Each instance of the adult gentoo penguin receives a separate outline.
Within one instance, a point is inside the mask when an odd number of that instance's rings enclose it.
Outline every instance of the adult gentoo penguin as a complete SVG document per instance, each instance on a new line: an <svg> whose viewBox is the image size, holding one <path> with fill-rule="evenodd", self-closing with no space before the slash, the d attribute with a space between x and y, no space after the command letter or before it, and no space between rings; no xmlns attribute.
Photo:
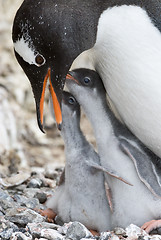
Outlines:
<svg viewBox="0 0 161 240"><path fill-rule="evenodd" d="M112 193L113 208L114 210L111 216L112 222L112 228L117 226L126 227L130 224L133 223L141 226L146 220L157 219L161 217L161 173L158 175L159 169L152 162L152 158L156 158L155 154L149 152L135 136L121 123L116 118L106 103L106 91L99 76L95 71L87 69L77 69L67 75L67 86L72 93L83 108L92 125L96 139L101 166L104 167L107 165L114 169L122 178L126 177L127 181L129 182L134 186L130 186L106 175L106 179L108 183Z"/></svg>
<svg viewBox="0 0 161 240"><path fill-rule="evenodd" d="M154 1L146 1L146 4L152 7L146 11L145 6L141 8L142 7L131 5L130 6L124 5L110 8L103 12L99 20L96 42L92 48L80 54L73 63L71 69L82 68L88 68L97 71L101 77L112 105L120 118L137 137L148 147L160 157L161 157L161 139L160 135L161 129L161 123L160 121L161 111L161 43L161 0L155 2L155 12L154 9Z"/></svg>
<svg viewBox="0 0 161 240"><path fill-rule="evenodd" d="M101 52L109 52L110 60L106 63L113 73L127 79L127 74L120 70L114 71L121 68L129 69L128 75L135 76L138 70L135 66L131 66L127 65L126 61L122 60L122 56L126 56L127 61L131 63L133 58L137 60L138 66L146 68L147 64L143 64L147 56L145 55L143 60L143 52L138 47L138 42L144 42L144 48L149 48L149 58L157 48L153 49L158 41L154 32L160 31L161 27L160 1L150 0L104 0L82 0L81 3L77 0L33 0L25 0L19 9L16 15L13 26L13 40L16 57L31 82L36 102L38 124L41 130L43 130L43 106L44 96L47 79L49 78L57 123L59 127L62 121L61 110L61 105L62 91L66 75L74 59L82 52L90 48L96 43L97 29L100 37L105 33L103 28L106 24L106 15L110 14L109 22L112 24L108 29L109 36L105 35L106 44L104 42L97 46L101 48ZM133 106L130 101L128 105L123 107L124 102L120 102L122 112L118 110L121 116L123 111L124 116L123 120L127 123L129 127L133 126L138 119L133 118L129 118L129 111ZM124 94L130 98L131 92L121 80L122 85L120 91L124 88ZM115 83L115 76L111 72L105 71L107 78L111 77L111 83ZM143 21L145 23L140 36L140 27L137 32L138 24ZM129 24L127 26L120 18L123 11L125 19ZM140 136L145 135L142 125L139 128ZM133 89L133 83L135 79L128 79L128 83ZM129 53L132 49L140 55L134 56ZM99 54L98 60L104 67L104 61ZM149 134L146 139L142 138L148 144L152 134ZM137 14L133 14L133 8L137 12L142 14L139 19ZM96 68L104 79L100 66ZM140 113L145 106L138 106ZM153 101L149 107L154 110ZM126 38L126 43L129 42L129 45L124 44L124 38ZM148 130L151 129L151 125L143 123L148 126ZM153 81L156 77L150 73ZM118 90L116 86L116 90L112 91L114 95ZM115 34L115 29L118 29L118 34ZM133 101L136 103L137 94ZM127 39L134 39L134 43ZM147 89L143 82L143 89ZM111 41L117 45L111 45ZM138 39L133 37L138 35ZM146 76L142 76L146 81ZM158 55L160 50L157 50ZM155 88L155 81L153 86ZM139 72L138 74L144 75ZM124 36L123 40L121 36Z"/></svg>

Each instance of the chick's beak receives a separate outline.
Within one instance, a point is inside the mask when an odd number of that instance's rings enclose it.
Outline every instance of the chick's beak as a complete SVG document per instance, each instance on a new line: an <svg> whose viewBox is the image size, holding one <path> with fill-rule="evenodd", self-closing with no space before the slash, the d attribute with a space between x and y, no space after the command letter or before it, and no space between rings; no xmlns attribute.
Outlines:
<svg viewBox="0 0 161 240"><path fill-rule="evenodd" d="M70 70L66 76L66 79L71 80L72 80L78 84L79 86L80 84L76 78L74 76L74 72L71 71Z"/></svg>
<svg viewBox="0 0 161 240"><path fill-rule="evenodd" d="M45 92L47 84L48 79L49 81L49 86L50 92L52 99L55 116L55 118L57 125L58 129L61 130L62 118L62 116L60 104L57 97L51 81L51 69L49 68L43 82L43 86L39 105L37 105L37 116L39 128L40 128L42 132L44 132L43 127L43 120L44 104Z"/></svg>

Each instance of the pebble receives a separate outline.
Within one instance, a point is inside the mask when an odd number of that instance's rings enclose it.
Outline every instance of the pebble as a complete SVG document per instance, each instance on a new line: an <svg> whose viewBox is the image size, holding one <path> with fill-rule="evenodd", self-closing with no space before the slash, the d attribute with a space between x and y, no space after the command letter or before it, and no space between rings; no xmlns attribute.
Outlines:
<svg viewBox="0 0 161 240"><path fill-rule="evenodd" d="M133 237L137 238L141 236L145 236L144 237L148 235L144 230L133 224L130 224L126 229L126 234L128 238Z"/></svg>
<svg viewBox="0 0 161 240"><path fill-rule="evenodd" d="M43 192L38 192L35 194L35 198L37 198L41 204L45 203L47 199L47 195Z"/></svg>
<svg viewBox="0 0 161 240"><path fill-rule="evenodd" d="M30 175L29 173L21 172L19 173L9 177L4 178L0 178L0 184L1 184L6 187L11 187L19 185L26 181L28 178L29 180Z"/></svg>
<svg viewBox="0 0 161 240"><path fill-rule="evenodd" d="M100 235L100 240L106 240L111 239L112 235L111 232L102 232Z"/></svg>
<svg viewBox="0 0 161 240"><path fill-rule="evenodd" d="M27 233L25 234L20 232L16 232L12 234L11 239L12 240L32 240L33 239L31 234Z"/></svg>
<svg viewBox="0 0 161 240"><path fill-rule="evenodd" d="M0 210L2 211L7 209L13 207L14 203L14 201L12 197L11 197L7 191L8 190L4 190L0 189L0 204L1 208Z"/></svg>
<svg viewBox="0 0 161 240"><path fill-rule="evenodd" d="M124 229L122 228L117 227L115 228L114 229L114 233L117 235L126 235L126 233Z"/></svg>
<svg viewBox="0 0 161 240"><path fill-rule="evenodd" d="M58 176L58 171L54 170L50 168L46 168L45 173L45 177L50 179L54 179L53 180L57 178Z"/></svg>
<svg viewBox="0 0 161 240"><path fill-rule="evenodd" d="M33 237L38 237L36 238L44 237L48 239L63 239L63 236L56 230L58 227L58 225L46 223L37 223L39 224L34 223L30 223L28 224L27 225L27 231L28 229L30 233L31 233Z"/></svg>
<svg viewBox="0 0 161 240"><path fill-rule="evenodd" d="M119 237L115 235L113 236L112 236L110 240L119 240Z"/></svg>
<svg viewBox="0 0 161 240"><path fill-rule="evenodd" d="M6 219L18 225L19 226L23 227L27 225L28 223L33 222L41 222L45 221L45 218L38 213L30 209L24 208L20 208L22 209L12 209L6 212Z"/></svg>
<svg viewBox="0 0 161 240"><path fill-rule="evenodd" d="M10 239L11 236L13 232L13 229L11 228L7 229L3 230L5 231L0 232L0 239L1 239L5 240Z"/></svg>
<svg viewBox="0 0 161 240"><path fill-rule="evenodd" d="M22 195L16 194L13 196L13 198L16 202L20 204L20 206L24 206L30 208L30 209L39 208L39 200L36 198L28 198Z"/></svg>
<svg viewBox="0 0 161 240"><path fill-rule="evenodd" d="M74 240L79 240L83 238L87 238L92 237L92 235L88 229L82 224L78 222L74 222L72 223L71 223L67 229L66 235L66 239L67 238Z"/></svg>
<svg viewBox="0 0 161 240"><path fill-rule="evenodd" d="M37 178L32 178L34 179L31 179L27 185L28 188L40 188L42 185L42 180Z"/></svg>
<svg viewBox="0 0 161 240"><path fill-rule="evenodd" d="M44 237L50 240L61 240L66 238L55 230L51 229L42 229L41 232L41 237Z"/></svg>

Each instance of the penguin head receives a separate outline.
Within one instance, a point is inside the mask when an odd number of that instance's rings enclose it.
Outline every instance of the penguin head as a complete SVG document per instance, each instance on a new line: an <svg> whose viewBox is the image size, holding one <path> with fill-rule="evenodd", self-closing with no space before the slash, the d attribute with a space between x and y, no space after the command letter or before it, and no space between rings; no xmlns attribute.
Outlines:
<svg viewBox="0 0 161 240"><path fill-rule="evenodd" d="M80 119L80 106L76 99L75 98L71 93L64 91L63 90L62 99L62 111L63 119L63 123L69 121L74 121L78 122L79 125Z"/></svg>
<svg viewBox="0 0 161 240"><path fill-rule="evenodd" d="M44 97L47 81L49 81L56 121L60 129L61 126L62 118L61 110L62 92L66 76L73 61L82 50L85 45L78 35L73 37L73 30L77 28L77 23L73 20L74 16L69 13L75 14L75 12L66 1L50 0L47 1L43 0L25 0L20 7L16 14L13 25L12 39L13 37L15 55L19 63L26 74L31 84L35 99L36 105L38 125L43 132L43 113ZM83 32L81 37L84 38Z"/></svg>
<svg viewBox="0 0 161 240"><path fill-rule="evenodd" d="M92 95L95 97L99 96L98 95L102 97L106 97L106 92L102 81L99 75L96 71L89 69L84 68L80 68L69 72L67 75L66 79L67 87L71 90L72 88L72 93L76 92L77 90L77 96L79 93L81 94L83 90L87 92L92 91L93 93Z"/></svg>

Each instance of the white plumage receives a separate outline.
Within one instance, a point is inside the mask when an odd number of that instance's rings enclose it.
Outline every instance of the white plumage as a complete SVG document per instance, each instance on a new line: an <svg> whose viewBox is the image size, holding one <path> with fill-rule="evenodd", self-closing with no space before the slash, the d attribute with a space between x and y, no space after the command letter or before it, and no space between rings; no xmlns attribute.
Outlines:
<svg viewBox="0 0 161 240"><path fill-rule="evenodd" d="M145 10L136 6L128 6L124 5L122 6L110 8L103 12L99 20L96 43L93 48L84 52L78 56L72 64L71 69L82 68L87 68L95 70L98 72L102 79L108 95L114 107L121 119L136 136L147 146L161 158L161 139L160 135L161 131L161 36L160 32L151 21Z"/></svg>

